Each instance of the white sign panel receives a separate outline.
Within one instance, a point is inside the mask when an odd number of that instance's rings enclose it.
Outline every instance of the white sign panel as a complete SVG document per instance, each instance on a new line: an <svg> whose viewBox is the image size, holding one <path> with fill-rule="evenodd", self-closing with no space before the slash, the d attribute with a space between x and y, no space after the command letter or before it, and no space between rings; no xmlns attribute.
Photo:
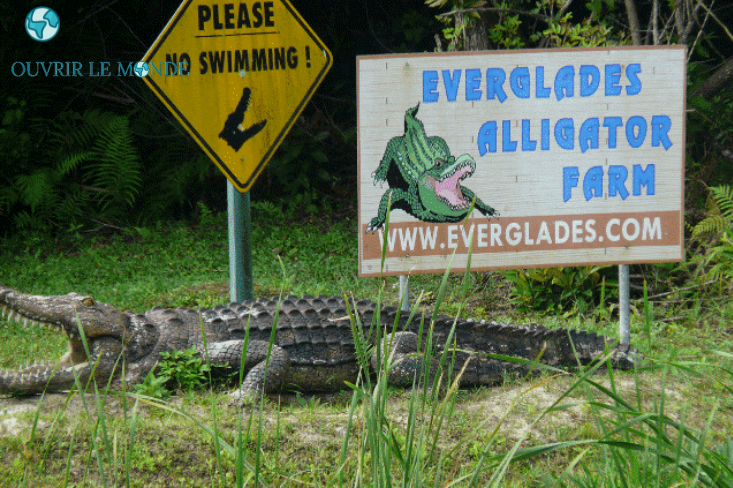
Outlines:
<svg viewBox="0 0 733 488"><path fill-rule="evenodd" d="M465 268L471 248L471 269L500 269L593 264L680 261L683 256L683 196L686 77L685 46L660 47L478 52L359 57L357 61L358 91L359 221L360 275L379 276L383 246L386 241L385 275L440 271L455 251L454 270Z"/></svg>

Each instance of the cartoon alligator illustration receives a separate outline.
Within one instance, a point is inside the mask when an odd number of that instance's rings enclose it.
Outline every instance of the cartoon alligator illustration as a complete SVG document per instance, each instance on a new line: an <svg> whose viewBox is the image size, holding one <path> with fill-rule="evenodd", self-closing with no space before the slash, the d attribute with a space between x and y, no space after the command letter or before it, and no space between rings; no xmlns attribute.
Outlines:
<svg viewBox="0 0 733 488"><path fill-rule="evenodd" d="M369 300L345 300L339 297L313 296L261 299L203 309L154 307L143 314L125 311L83 295L73 293L57 296L30 295L0 285L0 319L23 326L44 326L64 334L69 342L68 352L56 363L41 364L14 371L0 369L0 394L20 395L65 390L94 381L102 388L109 383L115 388L141 382L161 359L160 353L195 347L213 363L239 372L242 355L246 353L244 381L232 395L233 400L242 401L257 394L285 389L323 391L343 389L346 382L356 383L363 363L358 357L356 336L362 334L361 344L374 349L370 359L372 370L388 356L392 362L388 376L390 384L410 387L427 360L431 370L436 370L438 359L418 352L418 344L425 344L429 333L438 352L448 346L456 358L446 370L454 376L463 369L460 386L489 385L501 382L507 374L526 373L530 367L489 357L491 353L517 357L558 366L571 366L592 361L609 353L614 366L630 369L635 363L634 352L617 349L604 337L591 332L563 329L548 329L539 325L519 326L425 314L424 324L393 307L380 307ZM360 319L361 328L351 321ZM398 331L391 335L393 325Z"/></svg>
<svg viewBox="0 0 733 488"><path fill-rule="evenodd" d="M422 122L416 118L420 104L405 111L404 135L393 137L388 143L380 164L373 175L375 183L387 181L389 188L380 200L377 218L373 218L368 226L367 231L374 232L384 225L391 199L391 209L401 209L419 220L427 222L459 222L466 217L475 198L474 208L489 218L499 215L496 210L482 201L469 189L460 185L461 181L471 176L476 171L476 164L473 158L467 153L456 158L451 155L447 144L443 138L436 136L427 136Z"/></svg>

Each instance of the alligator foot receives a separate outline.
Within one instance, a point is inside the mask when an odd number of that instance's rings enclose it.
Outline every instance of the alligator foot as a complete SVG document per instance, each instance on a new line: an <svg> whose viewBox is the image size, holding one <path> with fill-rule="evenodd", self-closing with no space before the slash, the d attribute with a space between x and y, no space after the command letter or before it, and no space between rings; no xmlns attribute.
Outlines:
<svg viewBox="0 0 733 488"><path fill-rule="evenodd" d="M256 404L261 397L260 393L253 391L248 391L244 392L240 389L236 389L228 395L229 399L227 406L232 407L244 407Z"/></svg>
<svg viewBox="0 0 733 488"><path fill-rule="evenodd" d="M279 390L290 371L290 356L282 347L262 341L250 341L247 345L244 368L247 372L240 388L229 394L231 402L241 405L249 404L260 397L263 392L271 392ZM208 344L208 355L212 364L227 366L237 369L241 367L244 341L237 340Z"/></svg>
<svg viewBox="0 0 733 488"><path fill-rule="evenodd" d="M374 349L371 359L372 370L378 372L382 368L386 368L388 382L393 385L408 387L412 385L415 379L423 370L423 356L417 352L418 340L418 335L412 332L395 332L384 337L378 347Z"/></svg>
<svg viewBox="0 0 733 488"><path fill-rule="evenodd" d="M612 365L617 368L624 370L631 369L641 366L645 360L645 356L641 352L634 348L631 348L629 344L619 344L611 350L610 360Z"/></svg>

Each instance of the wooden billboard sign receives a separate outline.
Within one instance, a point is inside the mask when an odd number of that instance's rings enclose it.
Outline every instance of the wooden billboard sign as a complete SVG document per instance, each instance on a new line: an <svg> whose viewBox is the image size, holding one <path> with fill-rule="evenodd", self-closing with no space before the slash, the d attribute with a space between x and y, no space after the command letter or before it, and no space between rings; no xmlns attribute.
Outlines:
<svg viewBox="0 0 733 488"><path fill-rule="evenodd" d="M471 248L471 268L478 270L597 264L678 261L683 259L683 197L686 91L686 52L684 46L448 53L358 57L359 246L360 276L393 275L444 270L454 251L453 271L465 268ZM387 245L383 274L381 268L382 245Z"/></svg>

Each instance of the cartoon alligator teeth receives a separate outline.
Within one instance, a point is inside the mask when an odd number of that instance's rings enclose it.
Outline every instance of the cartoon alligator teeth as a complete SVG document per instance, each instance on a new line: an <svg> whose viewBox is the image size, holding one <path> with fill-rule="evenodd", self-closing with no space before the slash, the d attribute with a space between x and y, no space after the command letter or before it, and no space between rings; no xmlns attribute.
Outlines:
<svg viewBox="0 0 733 488"><path fill-rule="evenodd" d="M404 135L394 137L388 142L385 152L377 169L373 174L375 183L387 181L389 189L381 198L377 217L373 218L366 231L374 232L384 225L391 199L391 209L401 209L419 220L427 222L459 222L466 217L475 198L474 208L487 217L498 216L498 212L480 199L469 189L460 185L461 181L471 176L476 171L476 163L470 155L465 154L456 158L451 155L447 144L443 138L436 136L427 136L422 122L416 118L420 104L405 111Z"/></svg>

